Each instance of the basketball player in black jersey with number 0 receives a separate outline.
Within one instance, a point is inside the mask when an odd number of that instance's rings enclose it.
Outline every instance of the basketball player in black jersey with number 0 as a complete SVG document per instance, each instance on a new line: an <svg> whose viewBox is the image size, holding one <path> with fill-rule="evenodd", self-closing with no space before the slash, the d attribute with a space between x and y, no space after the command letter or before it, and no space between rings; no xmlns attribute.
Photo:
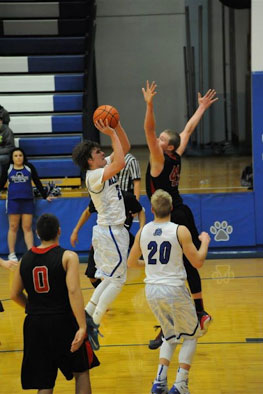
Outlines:
<svg viewBox="0 0 263 394"><path fill-rule="evenodd" d="M27 315L24 322L24 352L21 376L23 389L38 389L38 393L53 394L57 373L59 368L67 380L75 378L76 394L84 393L91 394L91 389L89 373L90 369L100 364L86 338L86 322L84 310L84 303L79 281L79 261L76 253L64 249L59 246L60 229L58 219L52 214L42 214L37 222L37 233L41 241L40 246L31 248L23 257L15 273L11 295L12 299L25 309ZM27 295L23 292L25 288Z"/></svg>
<svg viewBox="0 0 263 394"><path fill-rule="evenodd" d="M169 129L163 131L157 139L155 128L155 119L153 105L153 98L157 93L156 89L157 85L153 81L150 85L147 80L146 87L142 89L146 105L146 111L144 125L147 143L150 151L150 160L146 174L146 189L149 200L156 189L162 189L168 192L172 196L173 202L173 210L171 214L171 220L177 224L185 225L191 233L193 242L198 250L200 246L200 242L198 238L198 231L195 224L193 215L189 207L184 204L178 189L181 167L181 157L185 150L192 134L206 110L217 100L216 95L216 91L210 89L203 97L198 92L198 101L199 105L195 113L187 123L184 129L180 134ZM204 311L202 296L201 281L198 270L194 268L184 255L184 263L187 274L187 280L194 300L197 313L202 330L207 330L208 326L211 321L211 316ZM150 341L149 348L154 349L158 348L162 343L162 332L160 332L155 340Z"/></svg>

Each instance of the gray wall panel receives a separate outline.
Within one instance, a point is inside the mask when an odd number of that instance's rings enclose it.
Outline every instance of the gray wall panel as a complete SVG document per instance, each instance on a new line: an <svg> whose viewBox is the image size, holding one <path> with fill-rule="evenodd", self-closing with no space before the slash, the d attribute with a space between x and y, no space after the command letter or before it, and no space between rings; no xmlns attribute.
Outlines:
<svg viewBox="0 0 263 394"><path fill-rule="evenodd" d="M57 20L36 20L10 21L6 20L8 21L4 21L4 34L7 35L25 36L44 35L58 35L58 24Z"/></svg>
<svg viewBox="0 0 263 394"><path fill-rule="evenodd" d="M35 18L42 17L59 17L59 3L21 3L11 3L0 3L0 14L2 19L7 18L30 18L37 17Z"/></svg>
<svg viewBox="0 0 263 394"><path fill-rule="evenodd" d="M145 105L141 90L147 79L156 81L158 85L158 94L155 98L155 107L157 123L157 131L161 132L165 128L174 128L181 131L186 121L185 106L185 91L183 53L183 46L185 41L184 20L184 15L173 15L143 16L97 18L96 53L98 97L99 104L110 104L116 106L120 113L122 123L126 130L133 145L142 145L146 144L143 128ZM102 144L109 145L109 138L102 136Z"/></svg>
<svg viewBox="0 0 263 394"><path fill-rule="evenodd" d="M116 15L114 16L129 15L147 15L163 13L162 14L180 13L184 13L184 0L120 0L116 0L112 1L106 0L97 0L98 9L97 10L97 16L109 16Z"/></svg>
<svg viewBox="0 0 263 394"><path fill-rule="evenodd" d="M212 27L211 44L212 55L211 58L211 77L213 84L212 86L217 90L219 97L222 97L221 101L211 108L212 118L211 128L212 138L215 141L221 141L225 139L224 111L223 102L223 67L222 56L223 50L221 18L222 12L222 6L220 2L211 2L211 23ZM244 141L246 134L246 121L245 117L246 109L246 99L245 95L246 87L246 74L247 58L248 54L247 50L248 46L249 22L249 9L235 10L236 44L236 70L237 92L238 120L238 129L240 141ZM227 106L228 128L229 139L231 136L231 115L233 111L231 107L230 94L230 81L229 54L232 49L229 46L229 7L225 7L226 51L226 60Z"/></svg>

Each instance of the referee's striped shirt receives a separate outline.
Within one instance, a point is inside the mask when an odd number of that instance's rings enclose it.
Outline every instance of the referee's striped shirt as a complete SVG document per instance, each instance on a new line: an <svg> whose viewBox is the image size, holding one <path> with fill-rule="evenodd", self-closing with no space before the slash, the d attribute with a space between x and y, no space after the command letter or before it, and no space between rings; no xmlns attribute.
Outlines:
<svg viewBox="0 0 263 394"><path fill-rule="evenodd" d="M139 164L135 157L132 154L128 153L125 157L125 166L121 171L119 175L120 187L123 191L133 192L134 187L133 185L133 181L136 180L141 179L141 173Z"/></svg>

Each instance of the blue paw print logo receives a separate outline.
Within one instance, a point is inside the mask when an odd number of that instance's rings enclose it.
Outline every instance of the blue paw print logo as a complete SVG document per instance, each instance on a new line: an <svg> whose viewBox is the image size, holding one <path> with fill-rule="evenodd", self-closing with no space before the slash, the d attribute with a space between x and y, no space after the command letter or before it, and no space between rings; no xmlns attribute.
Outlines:
<svg viewBox="0 0 263 394"><path fill-rule="evenodd" d="M223 241L228 241L230 237L229 236L233 231L233 227L226 221L218 222L220 221L215 221L213 226L210 227L210 231L214 236L214 240L218 242Z"/></svg>

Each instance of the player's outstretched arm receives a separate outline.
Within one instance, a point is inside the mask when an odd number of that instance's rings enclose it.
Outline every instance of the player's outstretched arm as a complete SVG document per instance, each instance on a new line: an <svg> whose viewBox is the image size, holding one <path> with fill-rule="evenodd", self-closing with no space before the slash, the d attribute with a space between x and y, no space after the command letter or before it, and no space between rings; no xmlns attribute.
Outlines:
<svg viewBox="0 0 263 394"><path fill-rule="evenodd" d="M121 143L117 134L113 128L109 127L108 121L106 118L105 125L101 119L96 122L95 123L96 128L103 133L109 136L111 139L112 146L113 152L111 155L111 163L105 167L102 179L103 183L104 182L120 172L125 166L124 152L123 151Z"/></svg>
<svg viewBox="0 0 263 394"><path fill-rule="evenodd" d="M182 247L183 251L185 255L192 265L196 268L201 268L205 260L207 254L208 248L210 241L210 237L208 233L204 232L201 233L199 237L201 244L201 245L198 251L193 243L191 235L191 234L187 227L180 225L178 228L178 238Z"/></svg>
<svg viewBox="0 0 263 394"><path fill-rule="evenodd" d="M133 181L134 191L134 195L135 195L137 200L139 201L140 197L141 187L141 181L140 179L136 179L134 180Z"/></svg>
<svg viewBox="0 0 263 394"><path fill-rule="evenodd" d="M11 299L19 305L24 308L26 307L27 297L23 291L24 290L24 286L20 273L20 263L18 263L18 266L14 274L13 282L11 292Z"/></svg>
<svg viewBox="0 0 263 394"><path fill-rule="evenodd" d="M144 266L144 262L142 263L139 259L142 254L140 246L140 236L142 229L141 227L140 229L137 233L135 238L134 243L130 251L127 262L127 266L130 268L138 268L142 267L143 264Z"/></svg>
<svg viewBox="0 0 263 394"><path fill-rule="evenodd" d="M74 252L67 250L63 255L62 263L66 271L66 282L70 304L74 315L77 321L79 328L74 337L71 347L71 351L74 352L80 347L84 340L86 335L86 324L84 306L84 302L83 297L80 286L79 273L79 262L77 254Z"/></svg>
<svg viewBox="0 0 263 394"><path fill-rule="evenodd" d="M131 146L127 135L124 129L119 121L115 129L116 132L118 136L123 150L124 156L129 152Z"/></svg>
<svg viewBox="0 0 263 394"><path fill-rule="evenodd" d="M216 91L213 89L209 89L204 96L201 96L200 91L198 94L198 101L199 105L197 109L193 115L187 123L183 131L180 133L181 141L179 148L177 149L177 153L181 155L183 154L185 150L191 136L198 124L200 120L205 112L212 104L218 100L216 96Z"/></svg>
<svg viewBox="0 0 263 394"><path fill-rule="evenodd" d="M144 129L148 147L150 151L150 155L151 165L155 165L155 164L159 163L163 164L164 158L163 151L159 145L156 133L155 127L156 127L154 111L153 104L153 97L157 94L156 89L157 85L154 81L150 84L148 80L146 83L146 88L142 88L144 99L146 103L146 109L144 123Z"/></svg>
<svg viewBox="0 0 263 394"><path fill-rule="evenodd" d="M145 225L146 221L145 209L142 206L142 210L138 213L139 227L140 229Z"/></svg>
<svg viewBox="0 0 263 394"><path fill-rule="evenodd" d="M73 248L74 247L75 247L78 242L78 233L81 228L88 220L91 214L90 215L89 207L87 207L82 213L79 219L77 224L73 230L70 237L70 242Z"/></svg>

